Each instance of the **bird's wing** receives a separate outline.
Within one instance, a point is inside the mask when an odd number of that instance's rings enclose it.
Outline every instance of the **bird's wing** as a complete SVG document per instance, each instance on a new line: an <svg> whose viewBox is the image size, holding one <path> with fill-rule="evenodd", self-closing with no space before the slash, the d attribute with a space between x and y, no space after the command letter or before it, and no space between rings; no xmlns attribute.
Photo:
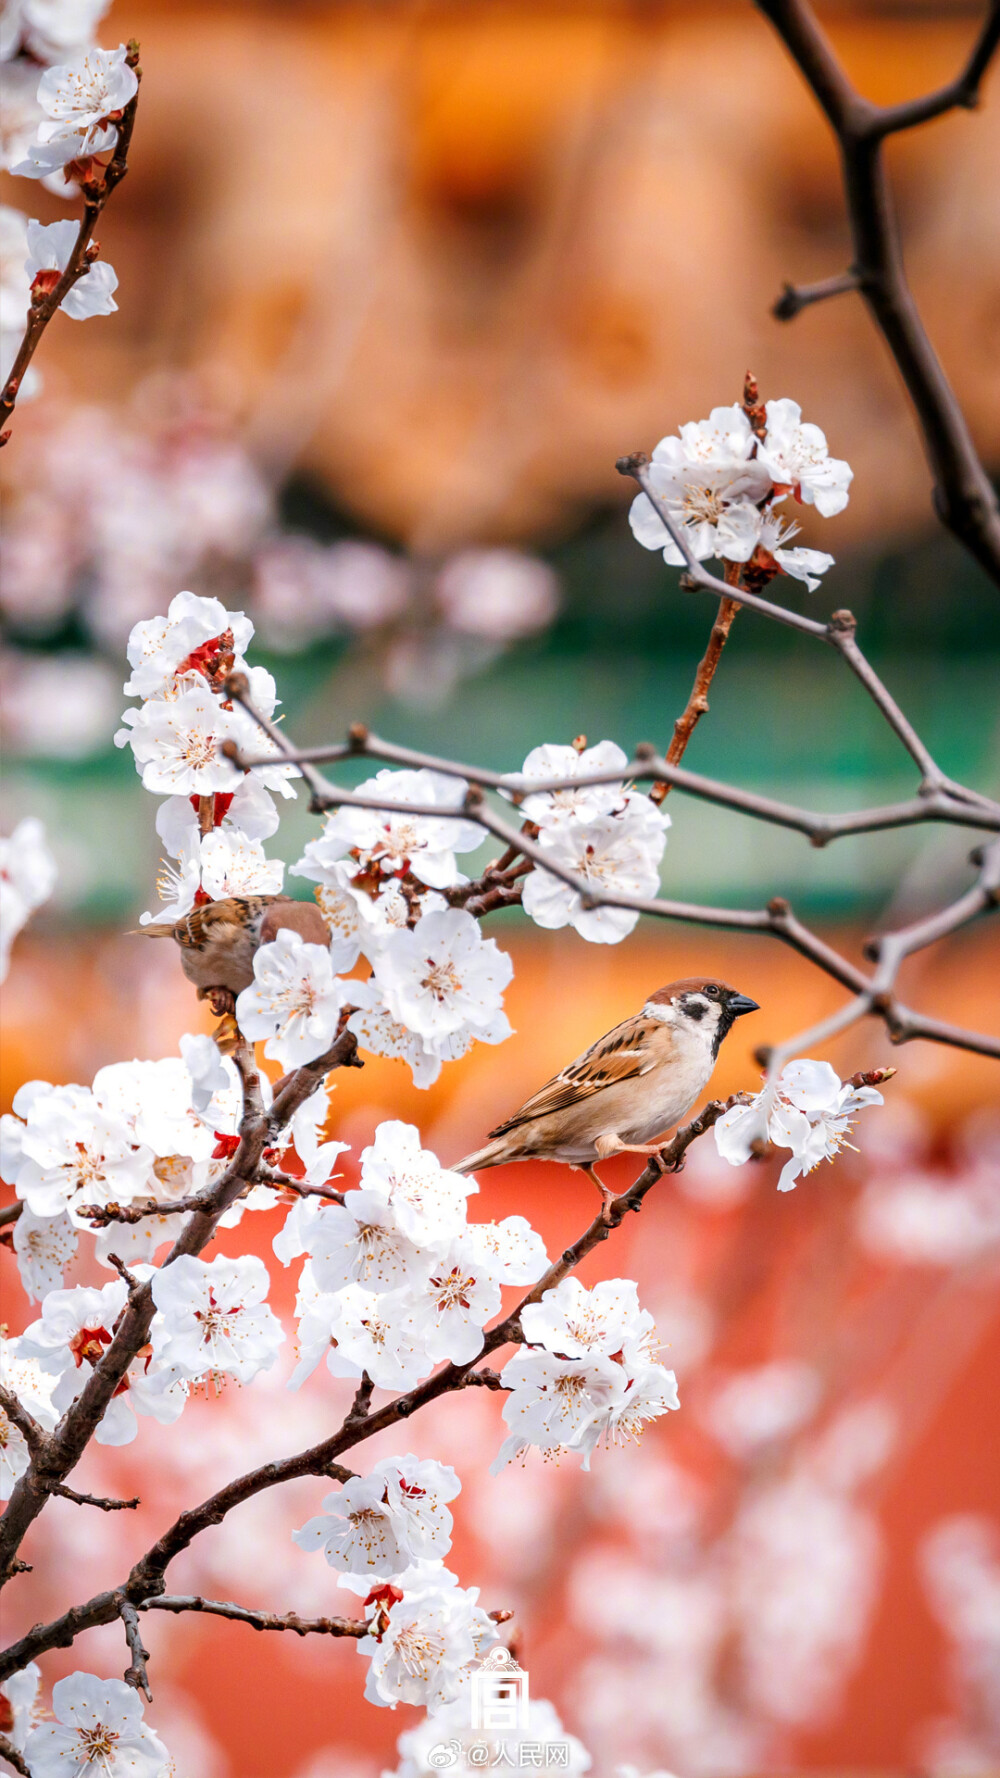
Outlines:
<svg viewBox="0 0 1000 1778"><path fill-rule="evenodd" d="M512 1117L490 1132L490 1138L496 1138L526 1123L574 1105L611 1086L646 1073L664 1058L652 1041L656 1037L662 1045L663 1029L661 1022L638 1017L626 1020L593 1045L526 1101Z"/></svg>
<svg viewBox="0 0 1000 1778"><path fill-rule="evenodd" d="M260 943L271 943L281 929L288 929L299 933L304 942L328 947L330 942L330 932L318 906L313 902L301 901L279 898L268 907L261 924L260 933Z"/></svg>

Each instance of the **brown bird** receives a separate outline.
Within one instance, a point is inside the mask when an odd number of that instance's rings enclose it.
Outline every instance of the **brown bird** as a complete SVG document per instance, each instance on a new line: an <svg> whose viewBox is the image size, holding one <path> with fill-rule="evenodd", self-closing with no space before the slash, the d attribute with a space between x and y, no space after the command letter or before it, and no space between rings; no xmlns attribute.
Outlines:
<svg viewBox="0 0 1000 1778"><path fill-rule="evenodd" d="M258 895L206 901L175 922L150 924L137 930L135 935L172 938L181 950L181 966L187 978L197 986L199 999L209 998L216 1013L233 1010L225 997L234 997L254 981L253 960L259 945L271 942L282 928L298 932L306 943L328 946L331 939L328 928L316 903L295 901L285 896Z"/></svg>
<svg viewBox="0 0 1000 1778"><path fill-rule="evenodd" d="M458 1163L454 1170L464 1174L512 1161L539 1158L563 1161L589 1174L602 1195L604 1216L615 1194L603 1185L593 1165L619 1152L657 1153L666 1132L683 1117L710 1080L721 1043L738 1017L758 1009L758 1003L724 983L712 979L690 978L669 984L651 994L639 1013L623 1021L554 1077L493 1131L487 1144Z"/></svg>

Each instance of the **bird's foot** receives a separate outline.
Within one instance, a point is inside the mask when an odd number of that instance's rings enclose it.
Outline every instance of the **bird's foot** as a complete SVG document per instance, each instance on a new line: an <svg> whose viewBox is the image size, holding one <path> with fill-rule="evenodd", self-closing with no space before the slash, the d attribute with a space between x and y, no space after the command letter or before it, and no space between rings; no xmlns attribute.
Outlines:
<svg viewBox="0 0 1000 1778"><path fill-rule="evenodd" d="M597 1188L602 1197L602 1205L599 1219L609 1228L612 1224L612 1207L616 1199L616 1193L611 1189L605 1186L596 1173L593 1167L589 1166L580 1169L588 1175Z"/></svg>
<svg viewBox="0 0 1000 1778"><path fill-rule="evenodd" d="M221 1054L230 1056L236 1050L241 1040L241 1035L234 1014L226 1013L221 1019L213 1034L213 1038Z"/></svg>
<svg viewBox="0 0 1000 1778"><path fill-rule="evenodd" d="M205 995L214 1014L219 1018L232 1017L235 1013L235 995L226 987L210 987L205 991Z"/></svg>

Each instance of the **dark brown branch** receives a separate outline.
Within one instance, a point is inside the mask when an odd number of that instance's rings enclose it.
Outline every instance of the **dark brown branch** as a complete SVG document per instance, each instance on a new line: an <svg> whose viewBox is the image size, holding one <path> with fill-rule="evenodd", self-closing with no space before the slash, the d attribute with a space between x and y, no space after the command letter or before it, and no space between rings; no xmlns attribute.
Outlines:
<svg viewBox="0 0 1000 1778"><path fill-rule="evenodd" d="M126 175L128 155L139 98L138 90L123 111L111 160L104 169L102 179L83 184L84 210L76 241L61 276L50 292L32 298L24 335L0 395L0 428L5 428L13 413L24 377L44 332L73 286L88 273L96 257L96 246L92 246L94 230L114 190ZM133 40L128 46L126 61L141 82L142 72L138 66L139 45ZM11 432L0 429L0 445L5 444Z"/></svg>
<svg viewBox="0 0 1000 1778"><path fill-rule="evenodd" d="M76 1504L92 1506L106 1512L137 1509L141 1503L140 1496L129 1499L119 1499L107 1497L100 1497L77 1491L62 1483L52 1483L49 1488L49 1492L67 1499Z"/></svg>
<svg viewBox="0 0 1000 1778"><path fill-rule="evenodd" d="M7 1417L22 1433L32 1458L45 1451L47 1440L47 1435L41 1426L23 1405L15 1393L4 1385L0 1385L0 1405Z"/></svg>
<svg viewBox="0 0 1000 1778"><path fill-rule="evenodd" d="M19 1751L14 1748L8 1737L0 1732L0 1756L23 1778L32 1778L30 1769Z"/></svg>
<svg viewBox="0 0 1000 1778"><path fill-rule="evenodd" d="M318 1634L346 1637L364 1637L368 1632L368 1624L363 1620L344 1618L302 1619L295 1613L280 1614L241 1607L231 1602L210 1600L194 1595L163 1595L142 1602L141 1610L162 1610L177 1614L191 1612L209 1614L244 1623L259 1631L289 1631L299 1636Z"/></svg>
<svg viewBox="0 0 1000 1778"><path fill-rule="evenodd" d="M526 1304L537 1301L619 1225L630 1211L639 1209L646 1194L664 1173L681 1169L689 1145L708 1130L729 1106L745 1102L747 1096L739 1093L726 1102L712 1101L695 1119L675 1133L627 1192L611 1203L609 1222L598 1215L572 1247L566 1249L511 1314L486 1332L480 1354L461 1365L450 1363L410 1391L370 1412L371 1385L363 1377L351 1411L338 1431L315 1446L278 1461L271 1462L236 1478L196 1507L184 1511L134 1566L124 1586L97 1595L47 1624L38 1624L0 1656L0 1681L49 1648L68 1646L85 1629L109 1622L119 1615L117 1600L123 1595L139 1609L220 1610L222 1615L245 1615L240 1607L191 1604L186 1598L175 1604L164 1597L164 1575L170 1563L206 1529L221 1522L234 1507L272 1487L306 1475L331 1476L342 1483L354 1474L336 1461L347 1449L408 1418L428 1402L465 1385L465 1380L485 1357L505 1345L521 1341L519 1316ZM260 1628L296 1627L285 1619L258 1624ZM495 1387L488 1380L479 1386Z"/></svg>
<svg viewBox="0 0 1000 1778"><path fill-rule="evenodd" d="M0 1227L6 1226L17 1220L22 1212L23 1206L22 1202L18 1200L3 1207L0 1211Z"/></svg>
<svg viewBox="0 0 1000 1778"><path fill-rule="evenodd" d="M972 106L1000 37L1000 0L992 0L979 36L962 73L947 86L923 98L884 108L867 101L852 86L806 0L756 0L758 7L775 28L827 117L838 143L853 250L851 275L897 366L914 407L933 480L933 502L939 518L968 549L995 583L1000 584L1000 515L996 495L978 457L965 418L929 340L906 278L896 213L883 156L884 137L929 120L957 106Z"/></svg>
<svg viewBox="0 0 1000 1778"><path fill-rule="evenodd" d="M24 1535L45 1504L54 1484L62 1483L82 1455L128 1367L148 1340L154 1309L149 1281L134 1290L110 1343L79 1394L46 1442L42 1452L16 1484L0 1523L0 1585L5 1584ZM253 1048L242 1041L232 1054L244 1089L239 1149L213 1189L210 1203L191 1215L163 1264L168 1265L183 1254L198 1255L212 1239L219 1218L254 1180L264 1151L305 1100L311 1096L323 1075L338 1066L359 1065L353 1034L344 1031L327 1054L284 1078L269 1112L265 1112Z"/></svg>
<svg viewBox="0 0 1000 1778"><path fill-rule="evenodd" d="M152 1694L149 1685L146 1663L151 1657L143 1645L136 1607L128 1600L122 1591L116 1595L117 1610L123 1624L131 1659L130 1665L123 1675L125 1683L142 1692L148 1701L152 1702Z"/></svg>
<svg viewBox="0 0 1000 1778"><path fill-rule="evenodd" d="M852 272L847 272L804 286L796 286L786 282L783 287L782 294L772 306L772 314L779 320L791 320L803 309L837 295L857 290L859 286L858 277Z"/></svg>
<svg viewBox="0 0 1000 1778"><path fill-rule="evenodd" d="M721 597L705 653L699 663L685 709L676 720L666 759L670 767L679 765L696 726L709 707L708 692L739 606L733 598ZM654 803L661 804L671 788L670 778L664 778L653 783L649 794ZM734 579L734 584L739 584L738 575Z"/></svg>

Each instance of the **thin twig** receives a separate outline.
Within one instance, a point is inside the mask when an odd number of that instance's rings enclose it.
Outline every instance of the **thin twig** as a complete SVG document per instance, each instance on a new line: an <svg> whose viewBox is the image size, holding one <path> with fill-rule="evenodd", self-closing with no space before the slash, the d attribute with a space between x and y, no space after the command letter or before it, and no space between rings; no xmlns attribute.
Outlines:
<svg viewBox="0 0 1000 1778"><path fill-rule="evenodd" d="M64 270L50 292L32 296L25 332L0 395L0 429L6 428L14 410L25 375L44 332L73 286L88 273L96 257L96 244L92 246L94 230L115 188L126 175L129 148L135 121L139 94L138 90L122 112L113 153L100 181L93 180L83 185L84 211L77 237ZM139 45L133 39L128 46L125 60L141 83L142 72L138 65ZM0 430L0 446L8 441L10 430Z"/></svg>
<svg viewBox="0 0 1000 1778"><path fill-rule="evenodd" d="M100 1497L86 1493L78 1492L63 1483L52 1483L47 1490L51 1493L63 1497L76 1504L92 1506L106 1512L137 1509L141 1503L141 1498L121 1499L106 1497Z"/></svg>
<svg viewBox="0 0 1000 1778"><path fill-rule="evenodd" d="M295 1613L280 1614L241 1607L231 1602L213 1600L194 1595L162 1595L142 1602L139 1610L162 1610L177 1614L193 1612L213 1615L244 1623L259 1631L289 1631L299 1636L318 1634L346 1637L364 1637L368 1632L369 1625L363 1620L344 1618L302 1619Z"/></svg>
<svg viewBox="0 0 1000 1778"><path fill-rule="evenodd" d="M148 1702L152 1702L152 1694L149 1685L146 1663L151 1657L143 1645L136 1607L129 1601L122 1591L116 1597L118 1612L123 1624L132 1661L123 1676L126 1683L144 1694Z"/></svg>
<svg viewBox="0 0 1000 1778"><path fill-rule="evenodd" d="M837 139L853 248L850 274L890 351L913 403L933 481L933 503L939 519L961 540L995 583L1000 584L1000 515L996 495L977 454L966 420L928 337L906 277L896 212L883 154L883 139L958 107L972 107L1000 37L1000 0L991 0L981 31L959 76L937 92L895 106L880 107L863 98L852 85L806 0L755 0L760 10L774 27L818 101ZM797 311L778 307L786 318Z"/></svg>
<svg viewBox="0 0 1000 1778"><path fill-rule="evenodd" d="M8 1737L0 1732L0 1756L23 1778L32 1778L31 1772L21 1753L14 1748Z"/></svg>

